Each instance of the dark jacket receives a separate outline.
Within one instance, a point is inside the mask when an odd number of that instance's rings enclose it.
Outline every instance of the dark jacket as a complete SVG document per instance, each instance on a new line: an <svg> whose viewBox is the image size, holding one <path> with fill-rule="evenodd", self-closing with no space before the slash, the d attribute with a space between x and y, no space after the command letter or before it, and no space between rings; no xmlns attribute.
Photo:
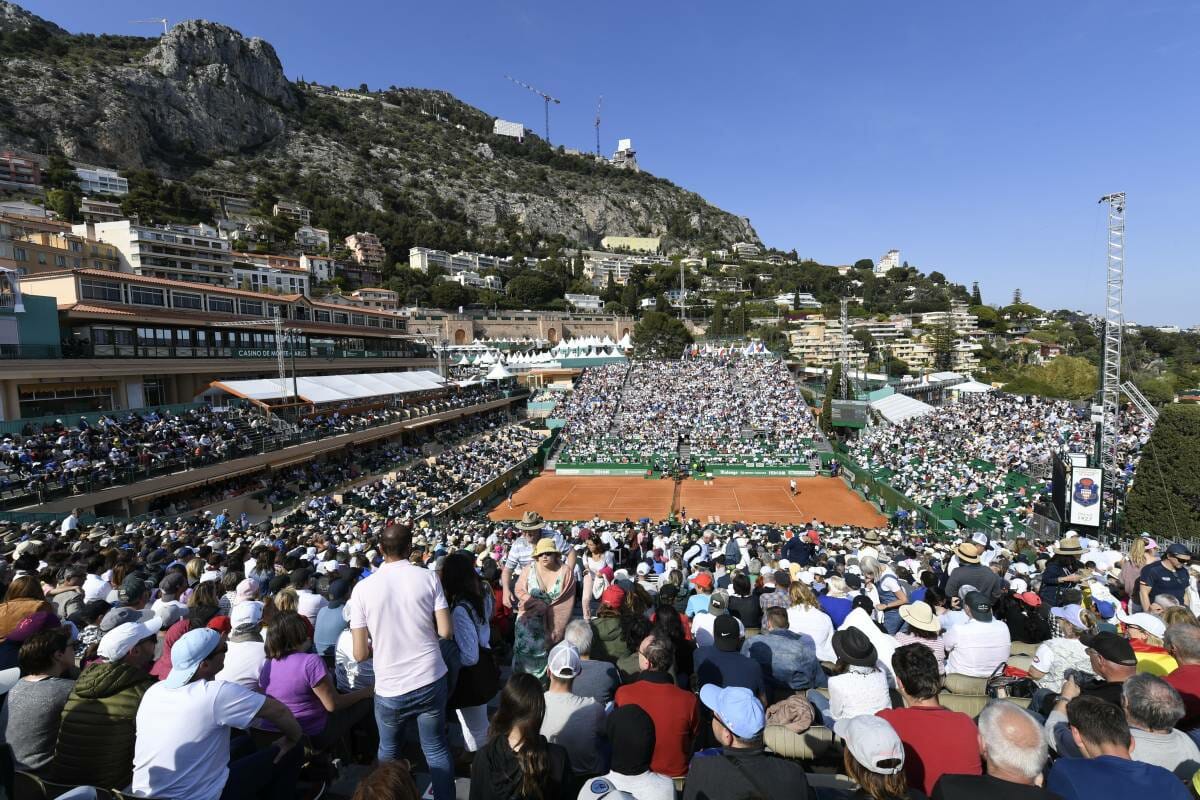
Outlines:
<svg viewBox="0 0 1200 800"><path fill-rule="evenodd" d="M721 753L699 754L692 759L684 789L683 800L727 800L731 798L754 797L763 800L803 800L814 797L801 764L766 752L763 747L749 749L722 749Z"/></svg>
<svg viewBox="0 0 1200 800"><path fill-rule="evenodd" d="M521 793L522 773L515 754L508 744L506 735L492 738L475 756L471 768L470 800L525 800L528 796ZM568 784L571 779L571 771L567 751L560 745L547 743L547 779L541 786L543 799L568 797Z"/></svg>
<svg viewBox="0 0 1200 800"><path fill-rule="evenodd" d="M58 783L116 788L124 788L131 780L135 738L135 718L142 698L155 679L146 672L123 662L102 662L94 664L83 671L71 692L63 710L56 753L50 769L51 781Z"/></svg>
<svg viewBox="0 0 1200 800"><path fill-rule="evenodd" d="M615 663L620 659L631 653L625 641L621 617L615 616L597 616L590 621L593 632L593 641L590 654L591 658Z"/></svg>

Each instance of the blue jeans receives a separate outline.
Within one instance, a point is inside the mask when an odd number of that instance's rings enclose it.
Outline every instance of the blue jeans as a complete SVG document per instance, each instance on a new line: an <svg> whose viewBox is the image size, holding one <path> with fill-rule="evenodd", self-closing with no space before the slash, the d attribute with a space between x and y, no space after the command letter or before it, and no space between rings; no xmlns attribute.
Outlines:
<svg viewBox="0 0 1200 800"><path fill-rule="evenodd" d="M394 761L399 759L407 722L415 716L422 750L430 771L435 800L455 800L453 765L446 734L447 679L444 675L436 681L406 694L392 697L375 696L375 713L379 734L378 757L380 761Z"/></svg>

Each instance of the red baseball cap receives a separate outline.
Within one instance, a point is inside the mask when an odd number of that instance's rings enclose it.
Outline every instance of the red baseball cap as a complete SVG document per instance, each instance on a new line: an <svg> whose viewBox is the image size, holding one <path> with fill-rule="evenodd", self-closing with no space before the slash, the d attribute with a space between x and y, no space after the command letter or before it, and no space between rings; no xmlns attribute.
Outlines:
<svg viewBox="0 0 1200 800"><path fill-rule="evenodd" d="M613 608L620 608L625 597L625 591L620 587L616 585L612 585L605 589L601 597L601 604Z"/></svg>
<svg viewBox="0 0 1200 800"><path fill-rule="evenodd" d="M705 588L711 588L713 585L713 580L711 574L706 572L696 575L690 581L697 586Z"/></svg>

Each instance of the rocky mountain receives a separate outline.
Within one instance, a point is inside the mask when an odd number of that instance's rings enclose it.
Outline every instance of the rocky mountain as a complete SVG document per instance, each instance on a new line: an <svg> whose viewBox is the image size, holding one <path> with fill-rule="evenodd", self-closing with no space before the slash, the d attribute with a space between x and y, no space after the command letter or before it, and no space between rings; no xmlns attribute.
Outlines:
<svg viewBox="0 0 1200 800"><path fill-rule="evenodd" d="M315 223L340 236L362 229L378 230L392 255L404 254L410 244L453 245L546 240L594 247L604 235L660 235L681 251L759 239L748 220L715 208L698 195L652 175L621 170L584 155L567 154L530 135L523 143L493 135L491 116L442 92L413 89L350 91L289 80L271 44L200 19L179 23L159 39L69 33L13 4L0 0L0 144L133 170L150 168L164 178L261 197L287 196L314 207Z"/></svg>

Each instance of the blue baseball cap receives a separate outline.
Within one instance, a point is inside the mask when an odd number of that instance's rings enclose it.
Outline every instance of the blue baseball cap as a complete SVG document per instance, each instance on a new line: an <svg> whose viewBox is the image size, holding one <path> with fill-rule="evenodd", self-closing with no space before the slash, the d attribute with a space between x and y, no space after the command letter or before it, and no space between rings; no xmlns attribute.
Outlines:
<svg viewBox="0 0 1200 800"><path fill-rule="evenodd" d="M713 684L707 684L700 689L700 698L704 705L711 709L723 725L736 736L742 739L752 739L765 729L765 716L763 706L751 690L743 687L731 687L721 688Z"/></svg>
<svg viewBox="0 0 1200 800"><path fill-rule="evenodd" d="M219 644L221 636L217 631L206 628L189 631L177 640L171 650L172 670L162 682L167 688L179 688L185 685L194 675L200 664L214 652Z"/></svg>
<svg viewBox="0 0 1200 800"><path fill-rule="evenodd" d="M1181 543L1173 543L1167 548L1166 553L1167 556L1184 556L1191 557L1191 553L1187 547L1187 546Z"/></svg>

